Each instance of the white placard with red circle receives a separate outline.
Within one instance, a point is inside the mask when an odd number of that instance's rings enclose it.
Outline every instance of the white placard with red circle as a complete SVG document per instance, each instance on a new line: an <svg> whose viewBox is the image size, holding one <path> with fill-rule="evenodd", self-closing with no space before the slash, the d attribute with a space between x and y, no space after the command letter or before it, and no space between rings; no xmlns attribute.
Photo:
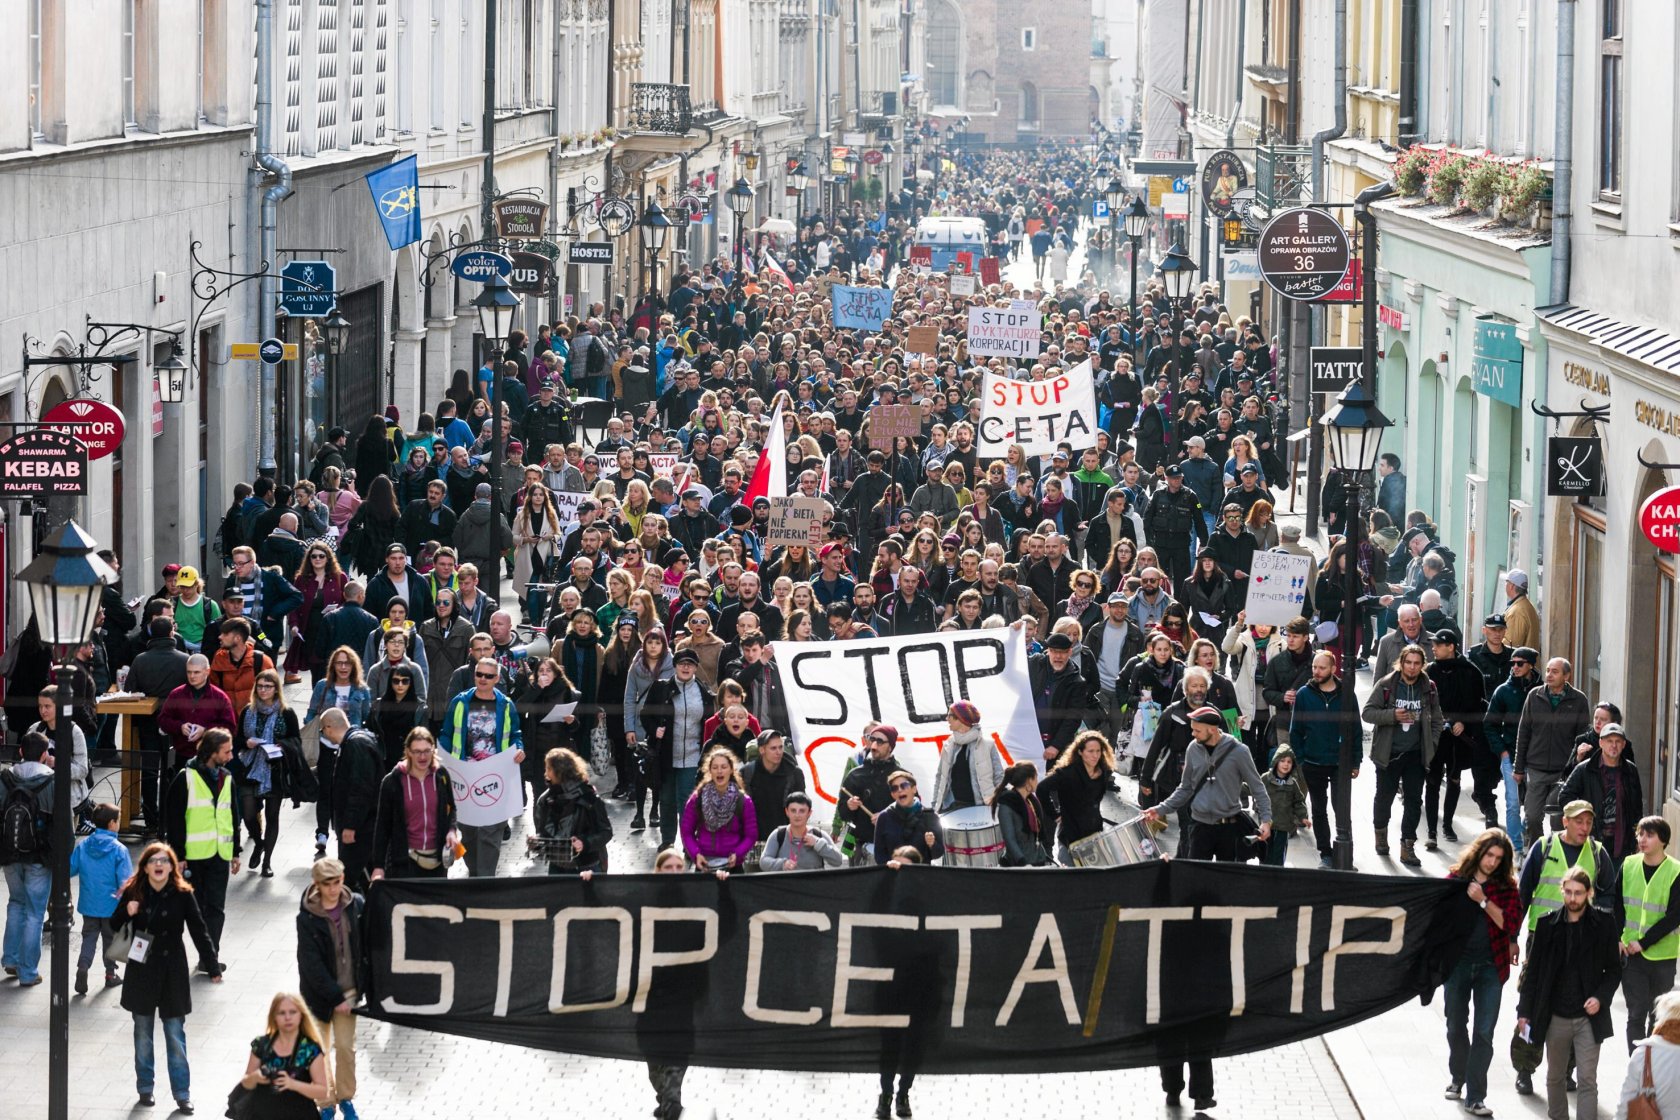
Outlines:
<svg viewBox="0 0 1680 1120"><path fill-rule="evenodd" d="M106 402L85 398L75 398L61 402L46 413L41 420L44 426L61 428L87 446L90 461L101 459L114 453L122 444L126 429L125 419L121 411Z"/></svg>

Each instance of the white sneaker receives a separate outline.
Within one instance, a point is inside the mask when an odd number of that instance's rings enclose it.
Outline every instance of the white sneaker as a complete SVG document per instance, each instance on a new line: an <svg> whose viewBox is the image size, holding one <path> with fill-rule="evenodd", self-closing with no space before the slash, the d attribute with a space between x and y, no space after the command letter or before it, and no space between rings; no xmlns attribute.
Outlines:
<svg viewBox="0 0 1680 1120"><path fill-rule="evenodd" d="M1463 1083L1451 1081L1446 1086L1444 1092L1445 1099L1456 1100L1460 1098L1462 1091Z"/></svg>
<svg viewBox="0 0 1680 1120"><path fill-rule="evenodd" d="M1465 1111L1472 1115L1480 1117L1491 1117L1493 1113L1492 1109L1483 1101L1468 1102L1464 1107Z"/></svg>

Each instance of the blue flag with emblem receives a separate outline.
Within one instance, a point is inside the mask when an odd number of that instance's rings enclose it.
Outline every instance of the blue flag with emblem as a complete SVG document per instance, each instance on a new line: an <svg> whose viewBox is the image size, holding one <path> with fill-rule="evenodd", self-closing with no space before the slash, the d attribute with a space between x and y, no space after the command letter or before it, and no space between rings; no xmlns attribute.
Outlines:
<svg viewBox="0 0 1680 1120"><path fill-rule="evenodd" d="M396 250L422 239L417 157L411 156L368 173L365 177L381 224L391 249Z"/></svg>

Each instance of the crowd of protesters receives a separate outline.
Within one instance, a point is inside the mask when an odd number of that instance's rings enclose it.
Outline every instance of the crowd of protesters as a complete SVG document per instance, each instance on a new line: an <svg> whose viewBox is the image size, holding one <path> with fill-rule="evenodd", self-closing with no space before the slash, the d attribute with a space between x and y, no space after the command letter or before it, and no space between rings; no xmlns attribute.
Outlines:
<svg viewBox="0 0 1680 1120"><path fill-rule="evenodd" d="M186 936L206 976L221 977L229 878L272 874L284 803L313 803L314 876L299 906L300 995L277 995L242 1086L354 1117L359 890L377 878L498 875L511 827L461 825L439 759L516 754L531 816L528 845L553 874L607 873L614 799L633 804L632 832L658 829L658 868L732 873L939 862L946 852L942 815L986 805L1003 828L1005 866L1052 866L1105 827L1104 802L1125 791L1186 857L1285 864L1291 838L1309 833L1325 868L1354 829L1336 778L1365 759L1341 748L1355 672L1373 674L1361 712L1377 777L1373 855L1387 858L1394 801L1400 801L1399 864L1422 866L1415 848L1455 842L1462 771L1484 827L1452 869L1481 918L1447 987L1453 1097L1482 1116L1498 998L1529 928L1519 1014L1546 1050L1553 1117L1571 1083L1586 1108L1617 982L1627 996L1629 1041L1680 1027L1671 1001L1680 906L1666 822L1645 816L1641 781L1614 703L1590 704L1561 658L1543 659L1524 572L1506 573L1506 604L1465 648L1453 556L1424 512L1408 509L1400 460L1385 455L1369 497L1326 488L1327 557L1276 514L1294 479L1284 456L1286 375L1262 325L1225 307L1214 284L1177 309L1152 279L1136 301L1066 271L1093 190L1084 156L1071 144L1034 155L975 149L873 217L858 209L805 223L784 263L713 261L626 313L604 307L512 335L500 361L456 374L449 392L407 428L397 409L322 434L303 479L240 484L216 534L221 574L170 562L155 593L107 589L100 631L77 655L77 756L61 768L49 747L57 715L38 641L26 631L7 694L38 717L4 782L48 812L50 783L67 775L93 834L77 848L85 932L76 984L85 993L95 946L148 915L147 935L171 942L167 963L104 968L136 1022L137 1090L152 1102L151 1021L162 1017L176 1102L188 1103ZM952 703L936 783L926 792L896 757L897 728L866 725L831 812L807 793L773 645L1010 626L1024 630L1040 742L993 746L971 698ZM979 448L980 378L989 371L1037 381L1089 361L1101 410L1095 442L1036 455ZM140 813L151 842L132 869L112 830L115 810L90 798L87 746L111 741L84 701L117 685L161 703L140 728L149 770ZM968 298L908 263L912 213L980 216L998 258L1033 257L1034 286L993 285ZM5 971L38 984L45 847L9 854ZM1027 296L1042 313L1041 356L1020 365L970 354L964 332L969 304ZM1313 574L1301 616L1279 627L1249 623L1244 602L1255 555L1272 550L1309 558ZM787 492L827 500L822 545L764 548L772 502L753 485L772 471ZM827 292L840 282L892 287L893 316L878 332L836 329ZM1164 1091L1212 1107L1212 1065L1162 1068ZM872 410L896 403L920 411L918 436L873 437ZM913 1069L884 1070L877 1114L908 1116ZM653 1066L661 1117L680 1114L682 1067ZM1358 634L1340 632L1350 564L1363 606ZM577 397L612 402L603 428L584 430ZM907 351L909 330L936 327L936 353ZM1350 516L1368 521L1354 556L1340 536ZM759 470L778 414L784 454ZM307 706L287 703L290 685L308 685Z"/></svg>

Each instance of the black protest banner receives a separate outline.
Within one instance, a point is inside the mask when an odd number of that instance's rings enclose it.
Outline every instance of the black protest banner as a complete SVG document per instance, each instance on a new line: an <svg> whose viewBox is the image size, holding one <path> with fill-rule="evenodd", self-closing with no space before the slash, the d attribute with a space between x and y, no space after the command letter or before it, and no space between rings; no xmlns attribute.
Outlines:
<svg viewBox="0 0 1680 1120"><path fill-rule="evenodd" d="M1172 861L1109 870L863 869L732 876L660 875L448 880L383 880L371 889L366 930L372 964L368 1015L395 1024L557 1051L704 1066L874 1072L887 1062L932 1073L1046 1072L1128 1067L1259 1050L1322 1033L1383 1012L1434 988L1455 959L1472 913L1451 881Z"/></svg>

